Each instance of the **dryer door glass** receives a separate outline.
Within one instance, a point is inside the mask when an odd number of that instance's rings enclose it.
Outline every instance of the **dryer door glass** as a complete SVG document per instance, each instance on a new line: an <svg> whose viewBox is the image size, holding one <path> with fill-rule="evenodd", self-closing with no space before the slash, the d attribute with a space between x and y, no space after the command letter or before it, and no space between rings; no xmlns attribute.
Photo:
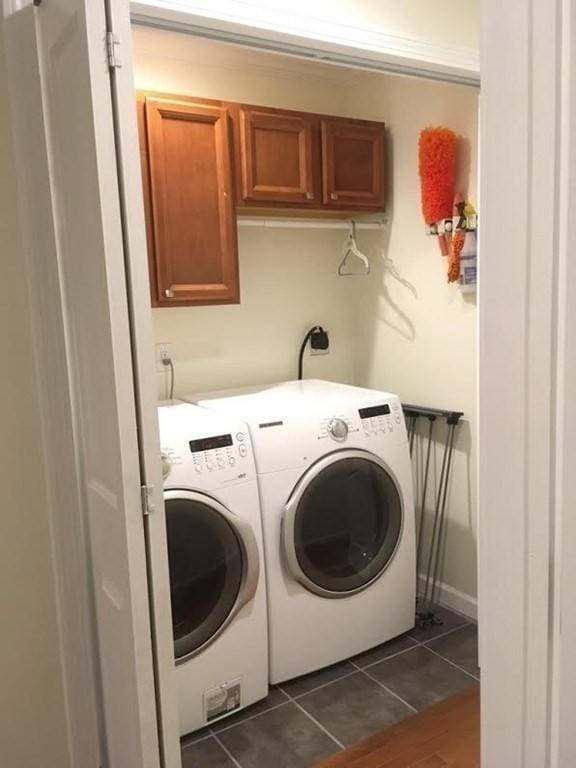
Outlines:
<svg viewBox="0 0 576 768"><path fill-rule="evenodd" d="M207 503L182 497L170 498L165 500L175 658L179 659L192 653L209 641L217 632L233 611L242 585L245 563L244 551L239 537L230 523L215 509Z"/></svg>
<svg viewBox="0 0 576 768"><path fill-rule="evenodd" d="M340 594L361 589L382 573L394 555L402 531L402 504L396 484L384 467L369 459L355 457L338 460L325 467L311 479L301 496L294 517L294 548L299 567L310 589L316 586L325 591Z"/></svg>

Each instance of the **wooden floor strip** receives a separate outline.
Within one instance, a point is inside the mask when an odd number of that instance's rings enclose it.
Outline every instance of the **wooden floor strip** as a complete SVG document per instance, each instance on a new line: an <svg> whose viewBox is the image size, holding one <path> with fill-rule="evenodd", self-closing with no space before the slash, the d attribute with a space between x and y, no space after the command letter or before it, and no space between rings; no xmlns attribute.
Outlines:
<svg viewBox="0 0 576 768"><path fill-rule="evenodd" d="M436 705L403 721L392 727L317 764L314 768L480 768L480 714L479 687L476 685Z"/></svg>

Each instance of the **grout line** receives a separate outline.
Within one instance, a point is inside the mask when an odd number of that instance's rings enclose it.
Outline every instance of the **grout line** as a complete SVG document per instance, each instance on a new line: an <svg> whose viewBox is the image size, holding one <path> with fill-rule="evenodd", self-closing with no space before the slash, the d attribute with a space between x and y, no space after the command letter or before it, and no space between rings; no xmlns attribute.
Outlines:
<svg viewBox="0 0 576 768"><path fill-rule="evenodd" d="M426 644L444 637L471 625L469 621L468 623L463 624L455 627L428 639L429 640L422 641L417 639L411 635L409 635L418 645L422 645L426 646Z"/></svg>
<svg viewBox="0 0 576 768"><path fill-rule="evenodd" d="M227 731L237 726L242 724L253 720L269 712L277 709L290 703L291 699L289 698L276 705L270 707L258 713L248 717L242 719L227 726L223 726L223 727L213 731L214 735Z"/></svg>
<svg viewBox="0 0 576 768"><path fill-rule="evenodd" d="M371 680L377 684L386 691L406 706L413 712L419 712L414 706L410 704L395 692L380 681L374 677L364 670L359 670L364 674Z"/></svg>
<svg viewBox="0 0 576 768"><path fill-rule="evenodd" d="M292 696L283 689L282 690L295 701L300 699L312 693L322 689L330 685L346 678L352 675L357 673L357 668L353 668L352 671L346 673L328 682L324 683L304 692L294 696Z"/></svg>
<svg viewBox="0 0 576 768"><path fill-rule="evenodd" d="M217 733L214 733L213 736L214 740L218 743L221 748L234 764L238 768L243 768L235 757L226 746L219 737Z"/></svg>
<svg viewBox="0 0 576 768"><path fill-rule="evenodd" d="M479 682L480 679L456 663L437 652L427 646L423 645L425 649L437 657L443 660L449 664L462 672L473 679Z"/></svg>
<svg viewBox="0 0 576 768"><path fill-rule="evenodd" d="M322 731L337 745L340 750L344 750L346 748L344 744L337 739L331 732L314 717L295 699L285 692L289 697L290 701L318 727Z"/></svg>
<svg viewBox="0 0 576 768"><path fill-rule="evenodd" d="M412 646L396 652L361 667L355 662L351 661L351 663L355 665L358 670L363 671L390 659L395 658L399 656L414 650L422 645L415 640Z"/></svg>

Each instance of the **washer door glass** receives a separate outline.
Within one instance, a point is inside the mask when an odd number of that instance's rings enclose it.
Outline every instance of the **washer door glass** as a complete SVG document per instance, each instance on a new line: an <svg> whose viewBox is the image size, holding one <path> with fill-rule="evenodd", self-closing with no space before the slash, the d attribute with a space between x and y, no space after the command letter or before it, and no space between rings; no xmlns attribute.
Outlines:
<svg viewBox="0 0 576 768"><path fill-rule="evenodd" d="M314 475L301 494L293 518L294 552L306 585L313 590L317 587L321 592L342 593L356 591L368 585L384 570L394 555L402 531L402 503L395 481L382 465L370 459L356 456L333 461Z"/></svg>
<svg viewBox="0 0 576 768"><path fill-rule="evenodd" d="M192 653L209 641L218 631L233 611L243 582L245 559L241 541L234 528L217 509L207 502L175 495L171 492L165 502L175 658L179 659Z"/></svg>

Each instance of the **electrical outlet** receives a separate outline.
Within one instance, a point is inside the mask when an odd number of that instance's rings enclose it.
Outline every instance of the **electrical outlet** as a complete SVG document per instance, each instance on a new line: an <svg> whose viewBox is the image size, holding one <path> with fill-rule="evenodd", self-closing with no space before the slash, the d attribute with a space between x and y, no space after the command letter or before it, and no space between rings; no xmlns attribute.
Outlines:
<svg viewBox="0 0 576 768"><path fill-rule="evenodd" d="M324 355L329 354L330 341L328 332L321 326L317 326L312 332L310 340L310 349L311 355Z"/></svg>
<svg viewBox="0 0 576 768"><path fill-rule="evenodd" d="M155 344L155 354L156 366L158 370L164 370L165 366L163 360L173 359L172 348L172 344L168 342L162 342Z"/></svg>

